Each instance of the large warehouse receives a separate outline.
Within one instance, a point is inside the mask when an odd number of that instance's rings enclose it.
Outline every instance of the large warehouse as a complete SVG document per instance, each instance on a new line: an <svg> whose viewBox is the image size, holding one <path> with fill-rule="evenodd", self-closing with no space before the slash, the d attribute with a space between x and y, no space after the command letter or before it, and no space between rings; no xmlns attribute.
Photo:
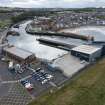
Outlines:
<svg viewBox="0 0 105 105"><path fill-rule="evenodd" d="M15 46L11 46L9 47L5 47L3 50L4 54L8 57L20 63L29 63L35 60L35 55L32 53L27 51L20 48L14 47Z"/></svg>
<svg viewBox="0 0 105 105"><path fill-rule="evenodd" d="M95 46L89 45L79 45L81 46L74 47L71 51L71 55L78 57L81 59L86 61L89 62L95 61L97 58L100 58L102 50L103 49Z"/></svg>

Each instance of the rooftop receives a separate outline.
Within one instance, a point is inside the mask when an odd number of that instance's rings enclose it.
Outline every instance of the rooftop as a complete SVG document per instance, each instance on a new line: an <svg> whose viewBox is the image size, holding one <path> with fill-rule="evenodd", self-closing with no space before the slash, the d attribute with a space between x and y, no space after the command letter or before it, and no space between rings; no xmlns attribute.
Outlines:
<svg viewBox="0 0 105 105"><path fill-rule="evenodd" d="M99 50L100 50L100 48L90 45L81 45L79 46L74 48L71 50L75 51L88 54L91 54Z"/></svg>
<svg viewBox="0 0 105 105"><path fill-rule="evenodd" d="M4 48L5 51L12 54L17 56L23 59L25 59L33 54L33 53L27 51L20 48L19 48L12 46L13 47L8 47Z"/></svg>
<svg viewBox="0 0 105 105"><path fill-rule="evenodd" d="M71 77L76 73L87 65L87 63L81 63L81 60L76 57L71 55L72 54L67 53L69 54L66 54L60 58L55 60L53 64L55 66L60 68L63 72L65 76L70 77ZM65 68L66 68L66 69L65 70Z"/></svg>

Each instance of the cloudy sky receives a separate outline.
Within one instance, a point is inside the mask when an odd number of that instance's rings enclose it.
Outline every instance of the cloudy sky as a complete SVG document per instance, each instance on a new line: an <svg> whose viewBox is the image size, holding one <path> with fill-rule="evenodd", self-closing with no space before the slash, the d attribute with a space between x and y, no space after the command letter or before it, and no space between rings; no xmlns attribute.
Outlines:
<svg viewBox="0 0 105 105"><path fill-rule="evenodd" d="M76 8L81 7L105 7L105 0L0 0L0 6L4 6L19 7L23 7L27 8L32 7L32 8L45 7L50 8L55 7L59 7L60 8L61 7L68 8L68 7L70 8L74 8L78 7Z"/></svg>

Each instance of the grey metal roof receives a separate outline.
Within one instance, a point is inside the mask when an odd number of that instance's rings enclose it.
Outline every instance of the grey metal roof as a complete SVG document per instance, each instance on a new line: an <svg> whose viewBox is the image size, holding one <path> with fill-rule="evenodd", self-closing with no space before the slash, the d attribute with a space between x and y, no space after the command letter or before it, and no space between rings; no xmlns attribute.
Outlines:
<svg viewBox="0 0 105 105"><path fill-rule="evenodd" d="M5 51L9 53L17 56L23 59L25 59L30 56L34 54L33 53L23 50L23 49L12 46L13 47L8 47L4 48Z"/></svg>
<svg viewBox="0 0 105 105"><path fill-rule="evenodd" d="M79 46L74 48L71 50L75 51L88 54L91 54L101 49L102 48L94 47L96 46L86 45L81 45Z"/></svg>

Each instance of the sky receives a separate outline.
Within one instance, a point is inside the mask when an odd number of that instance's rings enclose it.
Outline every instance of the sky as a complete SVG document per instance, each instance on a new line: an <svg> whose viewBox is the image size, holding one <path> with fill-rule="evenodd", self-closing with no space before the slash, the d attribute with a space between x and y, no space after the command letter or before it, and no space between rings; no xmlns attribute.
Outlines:
<svg viewBox="0 0 105 105"><path fill-rule="evenodd" d="M15 7L32 8L77 8L92 7L105 7L105 0L0 0L0 6L4 6Z"/></svg>

